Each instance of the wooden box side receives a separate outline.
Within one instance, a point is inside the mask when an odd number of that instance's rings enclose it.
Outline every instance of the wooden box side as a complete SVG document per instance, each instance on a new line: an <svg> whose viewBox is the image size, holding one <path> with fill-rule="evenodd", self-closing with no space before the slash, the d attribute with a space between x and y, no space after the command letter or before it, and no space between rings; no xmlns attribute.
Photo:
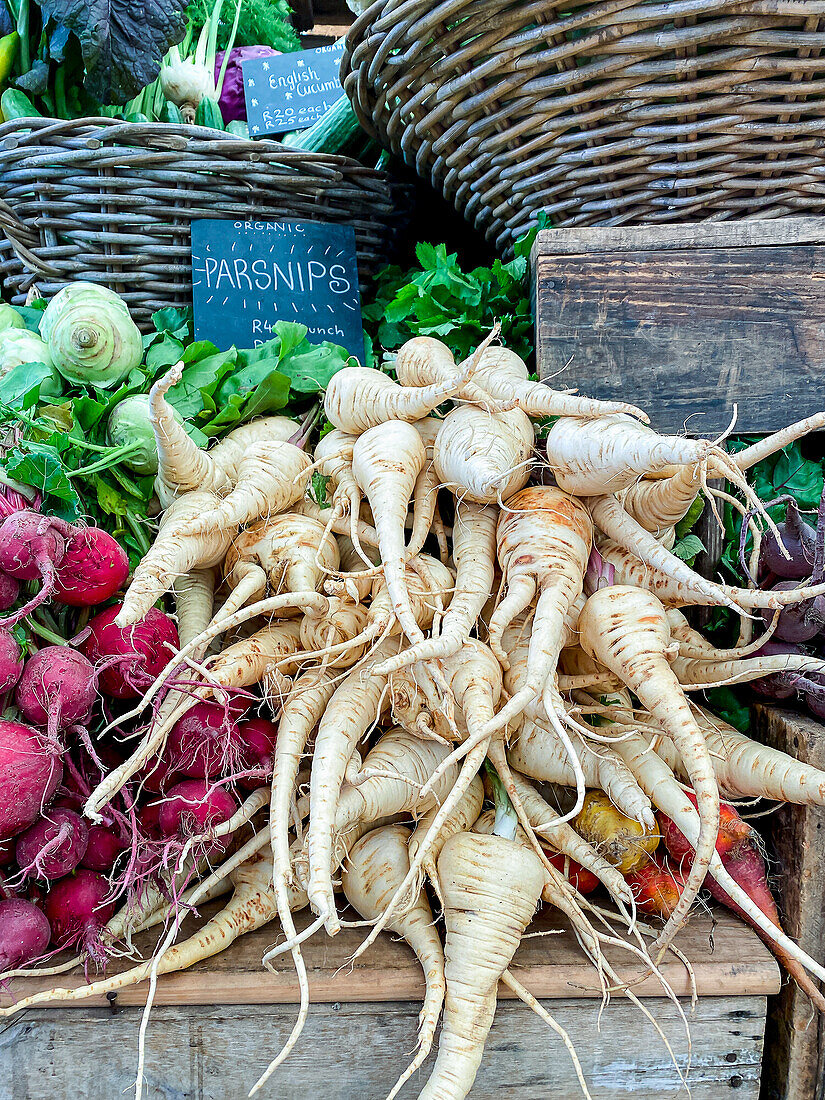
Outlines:
<svg viewBox="0 0 825 1100"><path fill-rule="evenodd" d="M812 957L820 961L825 957L825 878L822 872L825 861L825 808L783 805L761 822L767 838L772 877L785 930ZM780 995L770 1000L766 1036L766 1055L761 1100L821 1100L825 1094L825 1022L793 982L785 982ZM760 706L755 707L758 737L766 743L820 769L825 769L825 728L817 721L782 709Z"/></svg>
<svg viewBox="0 0 825 1100"><path fill-rule="evenodd" d="M656 429L714 437L728 428L736 405L738 433L767 433L825 407L825 219L792 219L785 223L748 223L746 232L741 226L687 226L620 229L542 231L533 249L533 292L538 372L556 388L574 387L591 397L630 401L648 410Z"/></svg>

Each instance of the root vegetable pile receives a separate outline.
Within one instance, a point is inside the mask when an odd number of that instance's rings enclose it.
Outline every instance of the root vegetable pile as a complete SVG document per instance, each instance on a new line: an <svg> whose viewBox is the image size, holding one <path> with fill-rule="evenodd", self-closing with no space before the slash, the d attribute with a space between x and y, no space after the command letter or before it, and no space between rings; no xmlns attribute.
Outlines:
<svg viewBox="0 0 825 1100"><path fill-rule="evenodd" d="M413 338L396 355L397 382L372 368L346 367L332 377L323 406L331 426L309 454L297 425L278 416L252 421L203 452L177 423L165 398L180 368L155 384L148 401L159 457L156 490L165 509L154 543L113 603L126 575L126 558L100 534L27 511L14 511L0 528L0 568L29 588L10 594L7 626L48 602L108 605L83 619L74 641L22 656L5 630L1 673L22 717L0 725L0 820L6 898L0 904L0 959L10 975L31 964L53 965L47 946L72 949L82 966L100 968L141 929L164 925L157 951L126 972L103 976L71 992L56 988L18 1001L1 1012L92 996L193 965L253 929L274 922L265 964L287 952L296 968L302 1000L290 1039L250 1083L253 1092L269 1087L301 1034L310 1006L302 944L358 918L365 929L358 956L386 929L405 939L422 965L426 985L417 1050L391 1097L438 1051L420 1097L459 1100L472 1090L502 981L548 1024L571 1058L587 1097L574 1043L509 969L521 939L541 904L563 912L596 976L642 1006L604 958L601 944L652 919L657 927L626 943L655 973L703 888L750 923L819 1009L825 969L783 933L755 835L729 800L758 798L825 806L825 775L736 731L696 702L702 689L780 677L813 692L825 665L795 645L770 643L814 629L825 589L822 545L792 510L778 527L747 484L745 470L821 423L817 417L733 456L713 441L660 436L635 406L558 393L531 380L520 357L496 344L495 330L461 363L432 338ZM722 478L779 584L765 591L705 579L672 552L676 528L712 478ZM732 609L743 625L737 646L722 651L690 626L682 610L694 604ZM184 915L222 893L230 899L188 939L176 942ZM611 897L612 916L590 899L596 889ZM297 933L293 913L308 906L311 921ZM139 1043L137 1094L142 1095L144 1026Z"/></svg>

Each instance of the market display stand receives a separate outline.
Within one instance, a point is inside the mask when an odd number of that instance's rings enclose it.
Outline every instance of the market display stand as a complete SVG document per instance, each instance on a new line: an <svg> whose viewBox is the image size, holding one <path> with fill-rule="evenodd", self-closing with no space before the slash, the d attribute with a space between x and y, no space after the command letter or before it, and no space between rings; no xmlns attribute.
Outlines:
<svg viewBox="0 0 825 1100"><path fill-rule="evenodd" d="M659 430L714 436L728 427L734 402L739 416L734 432L768 433L825 407L825 218L792 218L779 220L541 231L533 251L533 287L539 372L557 388L579 385L590 396L628 399L645 408ZM762 821L772 860L771 873L785 929L814 959L825 959L825 809L782 806ZM769 1003L761 1100L822 1100L825 1095L825 1039L823 1023L793 983ZM758 733L768 743L816 767L825 768L825 736L821 723L786 710L757 706ZM708 549L694 564L704 575L715 576L722 547L721 531L709 515L699 533ZM697 624L701 627L704 609L697 608ZM700 413L685 421L687 411Z"/></svg>
<svg viewBox="0 0 825 1100"><path fill-rule="evenodd" d="M275 924L240 939L229 951L159 983L147 1038L147 1097L168 1100L235 1100L243 1095L288 1034L295 1019L297 990L289 959L277 959L275 974L261 970L260 957L279 933ZM419 965L408 946L385 935L352 967L347 962L363 933L347 928L333 939L318 935L305 946L312 1002L307 1028L292 1056L277 1072L266 1095L292 1100L382 1100L413 1052L423 984ZM661 967L689 1020L692 1045L690 1084L693 1100L757 1100L767 997L780 988L780 974L773 957L749 929L727 913L695 914L678 942L692 966L699 1000L691 1013L689 970L673 955ZM515 958L513 970L573 1038L594 1100L632 1094L635 1100L657 1100L679 1094L679 1078L663 1042L644 1015L621 994L613 994L599 1025L600 991L595 974L559 914L544 911L529 932ZM112 1006L102 997L53 1009L30 1010L5 1025L0 1042L0 1100L110 1100L128 1091L134 1076L140 1009L146 995L146 983L120 992ZM505 989L471 1100L537 1100L548 1095L570 1100L580 1094L571 1062L559 1039ZM661 1026L683 1071L687 1063L687 1042L679 1011L650 976L632 986ZM625 951L606 953L627 982L640 977L645 969ZM425 1080L429 1062L399 1095L413 1100ZM44 980L14 983L18 997L45 986ZM65 987L84 983L82 973L62 978ZM158 937L139 939L147 948Z"/></svg>

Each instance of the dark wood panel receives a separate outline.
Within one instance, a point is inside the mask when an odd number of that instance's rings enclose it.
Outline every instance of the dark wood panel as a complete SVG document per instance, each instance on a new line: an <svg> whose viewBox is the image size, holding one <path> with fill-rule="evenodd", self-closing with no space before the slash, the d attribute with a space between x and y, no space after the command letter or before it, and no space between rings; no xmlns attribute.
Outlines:
<svg viewBox="0 0 825 1100"><path fill-rule="evenodd" d="M782 806L762 821L769 846L772 875L786 932L810 955L820 961L825 957L825 879L822 872L825 864L825 808ZM767 1052L761 1100L822 1100L825 1095L825 1022L792 982L786 982L780 995L770 1000L766 1037ZM825 730L819 722L788 711L759 706L755 710L762 740L819 769L825 768Z"/></svg>
<svg viewBox="0 0 825 1100"><path fill-rule="evenodd" d="M0 1038L0 1100L113 1100L133 1094L140 1009L130 1008L111 1015L107 1009L31 1012L5 1029ZM240 1100L287 1038L294 1021L295 1006L273 1006L157 1008L151 1016L147 1035L145 1100ZM342 1003L312 1005L304 1034L289 1059L277 1069L261 1096L269 1100L381 1100L410 1060L416 1043L418 1004L392 1002L360 1005ZM594 1100L658 1100L685 1095L662 1040L638 1009L616 994L599 1021L599 1002L568 1000L546 1002L547 1008L572 1037ZM523 1005L509 1001L500 1003L470 1100L577 1100L581 1095L570 1059L558 1037ZM757 1100L766 998L701 998L694 1013L684 1001L691 1029L692 1053L689 1081L693 1100ZM665 999L646 1002L671 1044L680 1068L687 1067L685 1031L674 1006ZM400 1092L400 1100L413 1100L422 1089L434 1055Z"/></svg>
<svg viewBox="0 0 825 1100"><path fill-rule="evenodd" d="M799 244L766 248L701 247L670 250L603 251L580 255L535 253L534 278L537 350L540 377L553 376L554 388L577 387L583 393L600 398L630 400L647 410L656 428L712 437L726 429L738 405L737 433L768 432L825 407L825 245Z"/></svg>
<svg viewBox="0 0 825 1100"><path fill-rule="evenodd" d="M577 227L543 230L538 233L533 249L533 258L545 254L578 254L590 252L636 251L641 247L651 250L669 250L690 247L769 247L775 245L795 245L801 243L825 243L825 218L804 217L763 220L613 227Z"/></svg>

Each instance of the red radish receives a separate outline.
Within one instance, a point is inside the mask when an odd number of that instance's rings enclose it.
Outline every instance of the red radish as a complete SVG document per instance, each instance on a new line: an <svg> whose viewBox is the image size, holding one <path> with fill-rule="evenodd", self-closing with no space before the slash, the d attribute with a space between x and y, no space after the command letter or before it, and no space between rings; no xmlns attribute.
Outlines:
<svg viewBox="0 0 825 1100"><path fill-rule="evenodd" d="M4 571L0 570L0 610L5 610L12 607L19 597L20 585L16 579Z"/></svg>
<svg viewBox="0 0 825 1100"><path fill-rule="evenodd" d="M65 551L66 537L73 528L62 520L47 517L31 511L20 511L12 514L0 524L0 569L15 579L27 581L42 579L41 590L21 608L0 622L10 626L28 614L52 594L55 582L55 570Z"/></svg>
<svg viewBox="0 0 825 1100"><path fill-rule="evenodd" d="M250 701L234 698L225 706L207 701L198 702L177 721L171 730L165 751L169 768L194 778L202 778L225 774L231 774L240 769L239 732L237 720L249 709Z"/></svg>
<svg viewBox="0 0 825 1100"><path fill-rule="evenodd" d="M241 748L241 771L252 770L259 774L254 776L242 777L238 780L240 785L250 790L261 786L262 781L272 776L278 728L276 724L264 718L256 717L239 725L237 733Z"/></svg>
<svg viewBox="0 0 825 1100"><path fill-rule="evenodd" d="M751 843L752 829L740 816L734 807L729 803L720 800L720 821L715 850L724 861L728 856L741 850L743 846ZM669 817L660 812L657 816L664 843L669 855L678 863L685 860L692 861L694 857L694 849ZM685 790L686 795L695 806L696 798L693 791Z"/></svg>
<svg viewBox="0 0 825 1100"><path fill-rule="evenodd" d="M23 671L24 663L21 647L16 638L8 631L0 628L0 693L8 691L16 685Z"/></svg>
<svg viewBox="0 0 825 1100"><path fill-rule="evenodd" d="M676 866L666 859L660 861L654 856L627 874L625 878L630 886L639 909L646 913L658 916L665 920L670 918L682 892L684 881L682 874Z"/></svg>
<svg viewBox="0 0 825 1100"><path fill-rule="evenodd" d="M58 602L78 607L92 606L108 600L123 586L129 574L129 562L125 551L111 535L97 527L82 527L73 529L67 541L64 554L57 566L54 590L54 597Z"/></svg>
<svg viewBox="0 0 825 1100"><path fill-rule="evenodd" d="M546 852L549 863L564 874L567 880L579 893L584 895L593 892L599 885L599 879L590 871L584 868L574 860L558 852L554 853Z"/></svg>
<svg viewBox="0 0 825 1100"><path fill-rule="evenodd" d="M52 930L52 942L55 947L62 948L79 944L88 948L97 942L97 934L113 916L118 904L114 901L107 900L111 890L108 880L101 873L81 868L73 874L60 879L52 885L45 899L44 908Z"/></svg>
<svg viewBox="0 0 825 1100"><path fill-rule="evenodd" d="M88 831L88 846L80 862L81 867L100 872L109 872L114 865L120 853L129 846L113 830L99 825L90 825Z"/></svg>
<svg viewBox="0 0 825 1100"><path fill-rule="evenodd" d="M159 829L165 838L176 838L183 842L192 837L208 832L229 819L238 808L237 800L223 788L212 785L207 779L189 779L178 784L169 791L167 799L161 806L159 817ZM228 834L201 849L208 858L220 857L228 848L232 838Z"/></svg>
<svg viewBox="0 0 825 1100"><path fill-rule="evenodd" d="M47 727L50 740L56 739L58 733L75 724L85 724L91 714L97 695L97 675L93 666L83 654L71 647L54 645L43 648L28 660L17 687L15 698L23 717L34 725Z"/></svg>
<svg viewBox="0 0 825 1100"><path fill-rule="evenodd" d="M122 607L117 604L97 614L89 623L91 633L83 644L83 652L94 664L109 657L122 656L122 660L113 666L105 668L100 674L100 684L102 691L115 698L124 699L137 697L165 667L173 651L178 649L177 629L171 617L152 607L144 617L131 626L120 628L113 622Z"/></svg>
<svg viewBox="0 0 825 1100"><path fill-rule="evenodd" d="M20 723L0 719L0 841L13 836L33 824L42 813L62 779L63 767L55 746L48 744L40 732Z"/></svg>
<svg viewBox="0 0 825 1100"><path fill-rule="evenodd" d="M0 901L0 972L15 969L25 965L44 954L51 938L51 929L48 919L41 909L32 902L21 898L10 898Z"/></svg>
<svg viewBox="0 0 825 1100"><path fill-rule="evenodd" d="M73 810L64 808L51 808L47 815L20 835L15 846L15 856L22 873L49 880L57 879L72 871L78 866L87 850L89 839L89 829L85 821Z"/></svg>

